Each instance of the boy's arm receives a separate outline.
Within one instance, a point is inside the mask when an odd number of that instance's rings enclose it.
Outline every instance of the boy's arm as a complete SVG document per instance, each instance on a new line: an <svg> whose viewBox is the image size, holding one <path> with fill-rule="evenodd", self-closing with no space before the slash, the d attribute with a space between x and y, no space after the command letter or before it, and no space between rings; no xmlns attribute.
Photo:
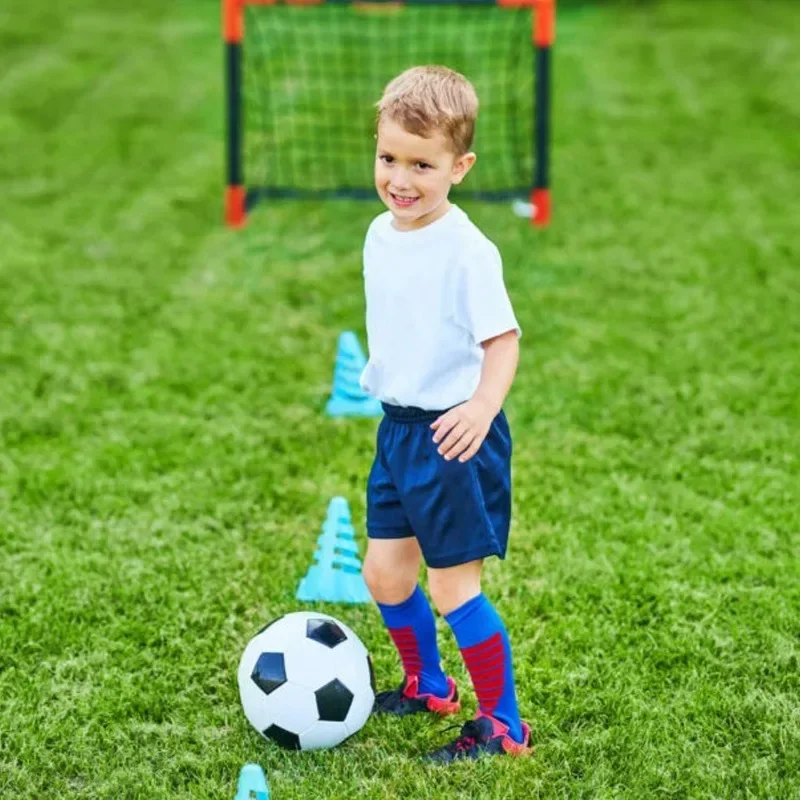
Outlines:
<svg viewBox="0 0 800 800"><path fill-rule="evenodd" d="M485 402L493 412L493 417L499 413L511 387L517 369L519 354L519 339L516 331L512 330L483 342L484 354L480 383L472 399Z"/></svg>
<svg viewBox="0 0 800 800"><path fill-rule="evenodd" d="M438 451L447 461L459 457L460 462L466 462L477 453L490 428L492 421L500 411L513 381L519 358L519 342L516 330L511 330L483 342L484 358L479 386L470 400L452 409L437 419L430 427L435 431L433 441L439 445Z"/></svg>

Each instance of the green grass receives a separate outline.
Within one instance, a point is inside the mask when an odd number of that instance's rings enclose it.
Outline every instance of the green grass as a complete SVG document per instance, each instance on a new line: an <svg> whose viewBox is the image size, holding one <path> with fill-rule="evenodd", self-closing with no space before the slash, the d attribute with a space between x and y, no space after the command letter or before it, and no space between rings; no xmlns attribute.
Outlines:
<svg viewBox="0 0 800 800"><path fill-rule="evenodd" d="M363 496L376 422L331 422L323 417L338 331L364 328L359 249L376 204L289 203L259 208L244 233L220 227L222 166L221 60L216 3L144 1L121 9L93 0L58 5L35 0L0 11L0 721L0 797L16 800L232 798L239 766L254 759L265 765L275 800L322 798L797 798L800 794L800 595L798 568L800 516L800 282L796 203L800 156L800 18L792 1L582 4L561 13L556 67L554 227L535 233L503 207L469 204L466 209L504 252L508 284L524 331L520 372L507 406L515 437L515 513L509 559L487 564L485 589L507 621L515 651L520 704L535 730L536 758L474 764L442 773L421 768L414 757L441 741L441 725L372 719L356 738L334 751L291 755L267 746L248 726L238 704L235 670L245 642L266 619L297 608L293 593L307 567L329 497L349 497L363 545ZM398 679L396 658L374 608L326 607L356 629L373 654L382 685ZM442 628L445 666L466 681L452 637Z"/></svg>

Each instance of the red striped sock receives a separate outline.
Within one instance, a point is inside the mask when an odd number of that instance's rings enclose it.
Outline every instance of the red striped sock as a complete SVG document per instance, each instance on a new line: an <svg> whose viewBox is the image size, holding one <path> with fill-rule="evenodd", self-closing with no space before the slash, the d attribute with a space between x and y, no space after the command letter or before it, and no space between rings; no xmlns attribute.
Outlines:
<svg viewBox="0 0 800 800"><path fill-rule="evenodd" d="M484 641L470 647L463 648L461 652L473 683L480 709L485 714L493 715L503 694L505 679L505 651L502 633L498 632Z"/></svg>
<svg viewBox="0 0 800 800"><path fill-rule="evenodd" d="M447 697L449 693L449 687L447 679L441 668L435 621L431 606L418 584L409 598L400 604L392 605L378 603L378 607L400 656L406 675L419 677L419 693L433 695L440 698Z"/></svg>
<svg viewBox="0 0 800 800"><path fill-rule="evenodd" d="M408 626L403 628L389 629L389 632L396 646L402 662L404 670L407 675L419 675L422 670L422 660L420 656L418 643L412 627Z"/></svg>
<svg viewBox="0 0 800 800"><path fill-rule="evenodd" d="M487 598L481 593L445 616L453 630L474 686L481 713L491 716L507 726L512 740L522 742L524 735L517 705L515 685L510 645L505 625Z"/></svg>

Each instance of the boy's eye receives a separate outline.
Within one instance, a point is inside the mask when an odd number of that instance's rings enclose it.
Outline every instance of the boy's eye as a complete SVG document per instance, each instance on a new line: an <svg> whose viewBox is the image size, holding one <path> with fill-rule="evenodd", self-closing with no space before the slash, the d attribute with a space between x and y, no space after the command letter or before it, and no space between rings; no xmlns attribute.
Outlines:
<svg viewBox="0 0 800 800"><path fill-rule="evenodd" d="M380 158L383 162L388 164L393 163L393 157L389 155L381 155Z"/></svg>
<svg viewBox="0 0 800 800"><path fill-rule="evenodd" d="M425 162L418 162L418 167L422 169L427 169L431 168L431 165Z"/></svg>

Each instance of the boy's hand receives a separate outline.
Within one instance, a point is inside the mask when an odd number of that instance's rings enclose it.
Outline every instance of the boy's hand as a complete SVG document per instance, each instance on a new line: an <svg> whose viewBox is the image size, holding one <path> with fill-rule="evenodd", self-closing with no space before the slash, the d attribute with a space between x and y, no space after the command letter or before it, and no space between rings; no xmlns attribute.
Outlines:
<svg viewBox="0 0 800 800"><path fill-rule="evenodd" d="M434 443L439 444L438 451L448 461L458 457L461 463L466 462L477 453L488 432L494 418L498 412L490 403L477 397L451 409L436 420L430 426L435 432L433 439Z"/></svg>

